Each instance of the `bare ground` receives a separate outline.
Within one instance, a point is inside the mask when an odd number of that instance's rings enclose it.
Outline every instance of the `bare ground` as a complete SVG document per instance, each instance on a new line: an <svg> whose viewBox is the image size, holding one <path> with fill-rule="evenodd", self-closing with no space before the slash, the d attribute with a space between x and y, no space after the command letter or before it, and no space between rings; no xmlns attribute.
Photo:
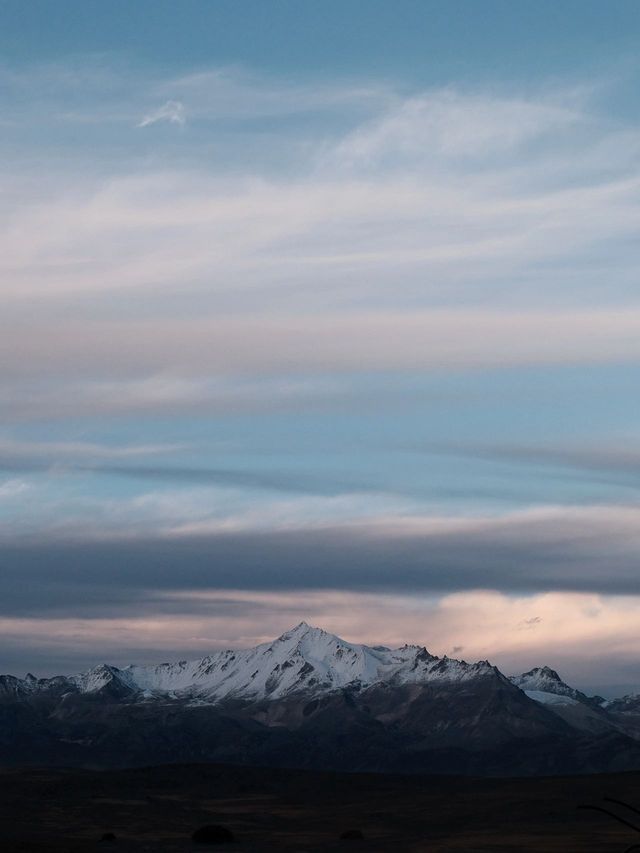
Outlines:
<svg viewBox="0 0 640 853"><path fill-rule="evenodd" d="M169 765L119 771L30 769L0 770L0 851L87 851L142 852L194 851L208 848L191 842L191 833L204 824L222 824L234 833L237 843L217 848L241 851L318 851L347 850L445 853L451 851L537 851L565 853L622 852L640 841L640 833L602 813L577 807L583 805L601 805L640 827L640 814L603 799L616 798L640 809L640 773L529 779L481 779L332 773L204 765ZM365 840L339 840L344 830L361 830ZM107 832L115 833L117 841L100 841Z"/></svg>

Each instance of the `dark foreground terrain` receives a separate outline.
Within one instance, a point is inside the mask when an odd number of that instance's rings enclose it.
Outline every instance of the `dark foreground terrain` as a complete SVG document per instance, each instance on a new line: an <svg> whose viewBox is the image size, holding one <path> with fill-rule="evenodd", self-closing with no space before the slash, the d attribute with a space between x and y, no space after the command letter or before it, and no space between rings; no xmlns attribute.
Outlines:
<svg viewBox="0 0 640 853"><path fill-rule="evenodd" d="M327 850L398 851L542 851L621 853L640 841L640 834L602 813L577 808L582 804L601 805L640 825L640 815L603 799L620 799L640 808L640 773L528 779L491 779L401 776L262 769L216 765L168 765L156 767L112 771L11 769L0 771L0 850L5 851L189 851L219 849L243 851L318 851ZM235 834L235 843L210 849L191 841L191 833L204 824L222 824ZM341 833L359 829L365 839L340 840ZM100 841L104 833L115 833L116 840Z"/></svg>

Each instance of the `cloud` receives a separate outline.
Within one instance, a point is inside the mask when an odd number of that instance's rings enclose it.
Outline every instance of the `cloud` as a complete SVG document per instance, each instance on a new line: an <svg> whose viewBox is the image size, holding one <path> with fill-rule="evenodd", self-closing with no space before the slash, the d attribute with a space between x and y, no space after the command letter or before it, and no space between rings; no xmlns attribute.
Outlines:
<svg viewBox="0 0 640 853"><path fill-rule="evenodd" d="M89 297L105 290L150 292L166 296L167 290L188 287L193 299L206 306L225 295L237 311L242 301L230 299L234 291L268 299L272 307L283 301L301 310L322 298L325 309L368 299L371 307L384 305L393 280L398 305L405 300L442 301L451 286L472 298L480 282L486 287L484 302L504 296L503 285L510 280L514 289L507 302L525 301L534 295L535 282L548 284L535 292L538 304L558 304L558 286L577 309L580 286L611 303L616 294L631 296L629 263L636 256L629 241L638 223L637 182L632 176L595 183L589 175L582 186L564 186L562 177L554 187L527 186L506 168L489 180L483 168L476 174L409 174L405 176L305 175L293 180L244 174L231 178L204 168L137 176L113 175L99 185L80 181L36 202L24 201L0 236L9 305L21 295ZM616 272L605 295L600 287L603 263Z"/></svg>
<svg viewBox="0 0 640 853"><path fill-rule="evenodd" d="M427 452L483 460L492 463L505 463L528 466L531 470L548 468L555 478L562 476L601 486L620 486L630 488L636 487L640 476L640 450L635 440L619 434L615 436L603 436L599 442L582 443L576 440L571 443L517 445L506 441L502 444L476 444L472 443L444 444L413 448Z"/></svg>
<svg viewBox="0 0 640 853"><path fill-rule="evenodd" d="M23 480L15 478L8 479L0 483L0 501L6 500L10 501L16 498L17 496L29 491L30 485Z"/></svg>
<svg viewBox="0 0 640 853"><path fill-rule="evenodd" d="M184 105L180 101L168 100L162 106L148 114L138 123L137 127L142 128L164 121L181 126L184 126L186 122L186 117Z"/></svg>
<svg viewBox="0 0 640 853"><path fill-rule="evenodd" d="M211 378L323 375L358 371L415 371L632 362L640 359L640 307L621 310L514 311L460 308L378 313L364 312L265 315L231 314L189 319L123 320L117 323L94 321L62 321L18 345L19 331L9 328L0 345L5 376L22 378L49 373L71 378L94 373L128 380L132 373L148 377L131 386L130 396L151 402L207 396L203 364ZM116 384L103 390L119 392Z"/></svg>
<svg viewBox="0 0 640 853"><path fill-rule="evenodd" d="M39 92L49 78L56 81L51 91L109 95L108 152L118 149L118 160L67 171L57 162L48 165L45 182L32 180L32 170L12 169L0 209L0 304L6 325L0 346L3 412L11 419L199 410L219 413L320 404L332 396L321 383L340 384L346 374L629 362L640 359L640 311L634 282L638 259L634 241L640 217L634 159L640 132L633 119L615 124L599 111L588 90L560 86L527 94L451 87L406 93L375 81L296 84L231 68L213 69L175 79L128 77L126 72L58 68L7 82L20 90ZM194 134L187 156L160 139L151 168L138 134L131 135L129 118L115 123L114 105L125 118L153 99L165 104L139 123L184 120L182 96L204 121L223 115L231 123ZM310 108L322 113L322 134L305 130ZM93 147L89 124L76 148ZM298 391L285 389L295 374Z"/></svg>
<svg viewBox="0 0 640 853"><path fill-rule="evenodd" d="M43 543L86 542L99 549L99 543L109 543L116 548L148 540L151 551L164 539L204 541L218 536L267 535L275 531L318 531L348 520L352 522L374 518L385 512L385 518L405 516L416 504L398 495L374 489L366 483L347 482L330 473L323 478L318 474L259 471L164 468L134 469L86 468L64 465L47 468L47 478L32 478L28 500L19 505L15 500L21 492L12 490L8 496L14 498L14 514L0 522L0 541L9 546L35 539ZM111 495L107 497L94 493L96 485ZM114 478L122 478L121 489L113 489ZM149 483L155 481L157 488L148 490ZM28 470L33 475L39 471L35 466Z"/></svg>
<svg viewBox="0 0 640 853"><path fill-rule="evenodd" d="M237 414L321 410L353 400L357 390L349 377L299 376L210 376L188 375L197 371L183 370L182 375L166 370L139 375L133 352L129 364L119 376L114 364L105 371L98 363L65 362L62 340L61 347L51 352L51 375L45 379L46 369L44 364L30 375L25 362L11 377L12 369L7 365L6 380L0 390L0 402L5 420L43 419L66 419L78 416L171 413L179 412L183 417L202 413L217 417ZM147 353L151 355L154 341L150 338ZM100 349L96 338L93 343Z"/></svg>
<svg viewBox="0 0 640 853"><path fill-rule="evenodd" d="M624 478L636 479L640 473L640 448L635 442L619 437L613 447L607 440L588 446L575 443L563 445L503 445L451 446L439 448L441 451L474 456L482 458L509 461L523 464L573 468L586 472L604 472Z"/></svg>
<svg viewBox="0 0 640 853"><path fill-rule="evenodd" d="M571 91L525 97L484 92L469 94L451 88L404 96L395 91L371 98L374 87L336 86L320 96L317 86L298 87L295 99L284 83L270 88L269 102L304 117L306 102L334 104L363 101L370 116L354 111L351 123L324 121L325 135L315 145L286 119L265 138L254 124L236 132L227 159L210 157L211 132L204 134L189 152L189 169L168 150L153 174L142 169L135 141L117 139L125 159L103 174L59 174L58 185L39 192L24 175L19 205L6 207L7 227L0 240L8 296L68 294L87 297L104 290L189 290L200 306L215 307L215 297L237 291L281 304L314 307L320 296L328 309L364 301L386 308L391 287L397 303L442 302L448 287L475 300L478 283L483 283L482 302L506 298L557 302L560 282L573 307L582 302L585 288L603 297L601 270L608 269L606 300L610 303L618 289L632 294L633 238L638 225L637 180L632 162L639 135L636 127L616 128ZM251 77L240 84L250 117L263 99L264 81ZM178 101L172 99L140 124L179 118ZM211 72L196 77L201 89L216 91L230 73ZM274 170L271 160L278 150L286 150L287 168ZM234 88L224 102L233 103L238 93ZM525 164L519 146L529 144ZM166 81L166 86L185 86L184 81Z"/></svg>
<svg viewBox="0 0 640 853"><path fill-rule="evenodd" d="M86 518L25 537L13 524L2 532L3 595L0 607L4 613L41 612L61 607L69 613L88 608L108 590L108 600L122 602L147 597L150 591L220 589L304 590L339 589L358 591L442 593L482 588L512 593L563 591L640 596L637 566L640 550L640 511L635 507L545 507L491 517L384 518L370 509L369 517L354 515L346 497L337 500L333 514L316 498L306 519L303 505L261 519L259 513L210 512L201 497L198 511L188 502L183 512L171 501L157 517L154 533L138 522L110 529ZM135 505L121 504L121 519L129 518ZM350 523L338 522L339 515L354 518Z"/></svg>
<svg viewBox="0 0 640 853"><path fill-rule="evenodd" d="M293 470L232 467L212 467L200 461L187 464L180 461L181 454L191 449L186 444L104 445L86 442L54 442L18 441L0 438L0 471L55 474L59 485L61 476L83 476L100 475L161 484L164 488L162 502L168 506L173 502L177 506L187 498L191 512L196 505L201 507L219 501L219 494L212 488L259 490L287 493L290 497L311 496L310 500L319 499L319 509L327 496L349 501L358 498L369 500L378 489L365 479L347 473L340 475L297 469ZM152 503L158 493L138 495L134 500L139 507L142 502ZM22 481L12 480L6 483L7 494ZM183 486L192 487L191 491L182 488L178 494L170 489ZM94 511L100 515L100 502L94 502ZM157 456L166 457L169 461L154 461ZM298 507L306 514L305 506L302 502ZM134 509L130 503L124 513Z"/></svg>
<svg viewBox="0 0 640 853"><path fill-rule="evenodd" d="M461 158L474 160L491 159L509 154L550 134L559 134L584 125L586 121L583 99L575 92L559 98L542 97L537 100L506 96L497 97L480 93L463 93L450 88L409 97L394 104L385 113L347 135L336 147L333 155L346 165L371 168L393 167L393 161L406 169L407 161L424 164L446 158Z"/></svg>
<svg viewBox="0 0 640 853"><path fill-rule="evenodd" d="M535 616L524 619L518 626L525 630L530 630L534 628L539 625L542 621L542 617L539 616Z"/></svg>
<svg viewBox="0 0 640 853"><path fill-rule="evenodd" d="M293 117L298 117L306 124L315 115L321 116L324 128L336 114L340 115L343 111L361 118L385 108L396 101L396 96L392 89L382 81L316 80L300 82L293 78L274 77L237 65L190 72L177 78L156 81L156 90L168 93L172 97L188 97L191 111L201 120L248 122L253 128L260 119L283 119L289 123Z"/></svg>
<svg viewBox="0 0 640 853"><path fill-rule="evenodd" d="M23 441L0 437L0 467L4 463L10 465L24 463L29 467L39 461L49 464L59 461L122 459L160 455L184 449L185 444L162 444L106 445L92 442L70 441Z"/></svg>

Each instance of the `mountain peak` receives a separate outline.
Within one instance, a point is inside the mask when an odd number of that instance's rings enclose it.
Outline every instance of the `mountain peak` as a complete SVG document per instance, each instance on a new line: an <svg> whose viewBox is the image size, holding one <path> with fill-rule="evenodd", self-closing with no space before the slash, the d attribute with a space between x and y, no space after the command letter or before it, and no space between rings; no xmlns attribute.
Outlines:
<svg viewBox="0 0 640 853"><path fill-rule="evenodd" d="M522 677L532 676L531 677L537 676L541 677L562 683L562 679L557 672L548 666L539 667L535 667L526 673L524 673Z"/></svg>
<svg viewBox="0 0 640 853"><path fill-rule="evenodd" d="M534 668L518 676L511 676L510 681L518 687L528 693L545 694L569 697L578 701L589 701L586 696L579 691L565 683L558 672L547 666Z"/></svg>
<svg viewBox="0 0 640 853"><path fill-rule="evenodd" d="M108 664L102 663L72 679L81 690L82 692L91 693L96 693L106 689L113 691L126 693L130 690L135 690L135 686L126 672Z"/></svg>
<svg viewBox="0 0 640 853"><path fill-rule="evenodd" d="M281 641L287 641L293 639L301 639L308 636L317 637L331 637L333 636L321 628L311 625L305 621L302 621L292 628L286 631L277 638L276 642Z"/></svg>

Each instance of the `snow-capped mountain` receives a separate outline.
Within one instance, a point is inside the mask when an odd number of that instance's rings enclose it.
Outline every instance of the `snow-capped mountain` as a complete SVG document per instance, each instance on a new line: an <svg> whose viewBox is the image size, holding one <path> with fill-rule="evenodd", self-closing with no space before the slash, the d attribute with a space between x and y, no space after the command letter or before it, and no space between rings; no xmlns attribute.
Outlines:
<svg viewBox="0 0 640 853"><path fill-rule="evenodd" d="M616 722L603 711L602 704L604 700L600 697L590 697L565 683L556 671L547 666L535 668L518 676L511 676L510 681L524 692L527 697L545 706L574 728L582 731L594 733L605 733L617 728Z"/></svg>
<svg viewBox="0 0 640 853"><path fill-rule="evenodd" d="M407 645L395 649L351 643L303 622L274 640L248 649L219 651L198 660L118 668L104 663L78 675L47 678L0 676L0 766L20 763L117 766L169 762L242 762L262 765L407 772L495 774L528 774L640 768L640 728L636 715L611 712L566 684L553 670L543 667L509 679L487 661L472 663L434 656L421 646Z"/></svg>
<svg viewBox="0 0 640 853"><path fill-rule="evenodd" d="M618 721L625 730L640 740L640 694L629 694L624 696L612 699L602 700L602 707L604 711Z"/></svg>
<svg viewBox="0 0 640 853"><path fill-rule="evenodd" d="M394 684L424 683L442 681L462 682L498 672L487 661L471 664L462 661L433 656L423 647L409 644L396 649L350 643L321 629L302 622L272 642L247 649L221 651L197 660L147 666L131 665L122 669L103 664L77 676L35 680L31 675L23 681L11 679L13 693L49 690L53 687L85 693L96 693L106 690L139 695L145 698L162 697L208 700L213 703L226 699L278 699L296 693L322 694L349 686L366 687L381 683Z"/></svg>
<svg viewBox="0 0 640 853"><path fill-rule="evenodd" d="M628 694L621 697L605 700L602 701L602 706L608 710L614 710L627 713L636 713L640 715L640 694Z"/></svg>
<svg viewBox="0 0 640 853"><path fill-rule="evenodd" d="M590 698L583 693L565 683L556 671L547 666L533 668L527 672L517 676L510 676L510 681L535 700L547 704L582 702L592 705L600 705L602 701L599 697Z"/></svg>

